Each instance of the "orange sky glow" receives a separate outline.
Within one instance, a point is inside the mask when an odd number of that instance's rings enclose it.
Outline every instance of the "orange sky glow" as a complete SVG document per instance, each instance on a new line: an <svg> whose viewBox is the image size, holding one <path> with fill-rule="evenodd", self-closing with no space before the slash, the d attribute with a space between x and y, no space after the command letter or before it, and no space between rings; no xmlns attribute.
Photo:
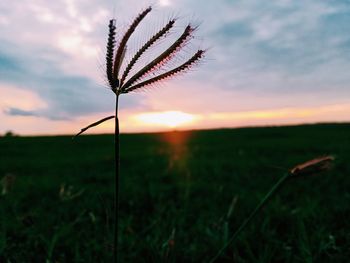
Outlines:
<svg viewBox="0 0 350 263"><path fill-rule="evenodd" d="M303 108L280 108L265 110L257 110L230 112L211 112L199 113L185 112L180 110L152 111L122 110L120 113L120 122L121 132L125 133L166 131L175 130L204 129L231 127L297 124L304 123L327 122L338 122L347 121L350 114L350 104L335 104L333 105ZM73 134L89 124L111 114L106 111L105 115L101 114L93 114L72 120L54 120L50 121L44 118L35 116L8 116L4 115L0 117L7 123L8 127L13 127L13 131L23 134ZM46 107L45 103L32 93L10 87L0 89L5 94L5 99L0 102L0 107L4 109L10 105L15 105L28 110ZM89 131L89 133L112 133L115 126L112 119Z"/></svg>

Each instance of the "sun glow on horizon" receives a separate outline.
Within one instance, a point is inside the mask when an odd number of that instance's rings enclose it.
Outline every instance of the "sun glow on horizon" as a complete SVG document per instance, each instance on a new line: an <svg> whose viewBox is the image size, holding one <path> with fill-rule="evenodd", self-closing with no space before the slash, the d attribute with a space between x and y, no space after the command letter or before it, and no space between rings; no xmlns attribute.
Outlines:
<svg viewBox="0 0 350 263"><path fill-rule="evenodd" d="M179 111L166 111L164 112L159 112L143 113L139 114L134 117L136 121L147 125L156 125L171 128L173 128L187 124L192 123L197 119L197 116Z"/></svg>

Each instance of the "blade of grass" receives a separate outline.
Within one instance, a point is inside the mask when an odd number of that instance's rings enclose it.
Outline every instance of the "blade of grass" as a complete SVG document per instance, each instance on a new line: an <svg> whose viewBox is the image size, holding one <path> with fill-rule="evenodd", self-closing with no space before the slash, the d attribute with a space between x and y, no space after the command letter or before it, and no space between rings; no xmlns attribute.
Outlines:
<svg viewBox="0 0 350 263"><path fill-rule="evenodd" d="M278 182L274 185L261 201L253 211L245 220L236 231L228 241L219 251L208 263L212 263L216 261L221 255L229 246L231 244L236 240L239 235L245 228L250 222L258 213L270 199L279 189L288 178L290 178L290 173L286 173L285 175L280 178Z"/></svg>

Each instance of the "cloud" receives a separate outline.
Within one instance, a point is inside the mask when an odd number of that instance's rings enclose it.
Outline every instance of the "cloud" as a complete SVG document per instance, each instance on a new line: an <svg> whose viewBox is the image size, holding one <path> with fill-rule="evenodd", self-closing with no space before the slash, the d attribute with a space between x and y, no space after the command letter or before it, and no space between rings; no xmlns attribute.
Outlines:
<svg viewBox="0 0 350 263"><path fill-rule="evenodd" d="M52 121L61 121L65 120L65 121L70 120L72 119L68 116L60 116L59 114L53 115L46 111L34 110L25 110L17 108L9 107L11 108L5 109L4 113L7 115L12 116L20 116L43 117L48 119Z"/></svg>
<svg viewBox="0 0 350 263"><path fill-rule="evenodd" d="M104 49L108 19L112 17L110 2L106 1L74 1L68 0L56 2L49 5L39 0L28 1L26 0L20 3L5 4L0 2L0 17L12 22L12 27L0 27L0 84L10 84L22 89L36 92L47 104L47 108L35 111L35 115L50 119L73 119L77 117L95 113L114 112L114 95L104 84L104 73L97 70L100 63L104 68L104 63L97 61L106 55L100 50ZM133 96L123 96L120 102L121 110L132 108L147 108L143 94L133 94ZM139 11L128 9L134 16ZM27 30L25 25L29 25L34 30ZM124 8L115 8L116 11Z"/></svg>
<svg viewBox="0 0 350 263"><path fill-rule="evenodd" d="M5 113L9 115L18 116L37 116L37 112L36 114L35 111L29 111L16 108L10 108L6 110L5 109Z"/></svg>
<svg viewBox="0 0 350 263"><path fill-rule="evenodd" d="M40 98L46 102L47 108L39 111L31 112L26 112L19 109L14 111L10 111L10 113L22 114L28 116L39 116L47 118L51 120L73 119L79 116L87 115L92 113L113 111L114 99L114 95L110 90L102 88L101 84L96 83L93 79L83 76L67 73L61 70L57 65L54 60L65 60L65 55L52 51L55 58L51 59L45 58L46 51L43 52L37 51L35 55L28 54L21 52L14 52L7 47L0 44L1 50L7 51L6 53L0 52L0 62L1 82L15 85L20 88L32 91L38 94ZM121 108L137 107L141 103L134 97L124 99ZM21 50L16 48L12 44L13 50Z"/></svg>
<svg viewBox="0 0 350 263"><path fill-rule="evenodd" d="M317 90L307 80L310 76L318 82L320 78L324 78L325 67L332 72L336 68L338 77L349 80L349 76L344 65L349 65L350 55L350 38L347 27L350 21L350 11L343 1L282 1L265 3L260 1L221 1L219 6L215 1L216 6L212 3L197 9L200 16L205 18L202 24L205 40L212 46L209 56L214 60L208 68L215 74L208 74L202 70L202 77L211 76L210 82L227 84L222 88L234 90L247 90L251 91L263 89L272 94L281 90L286 91L292 89L301 92L313 92ZM328 72L329 81L317 88L326 90L333 85L334 76ZM294 83L289 84L286 80L294 82L299 81L306 80L304 85L294 87ZM345 82L340 88L337 82L336 88L346 92ZM194 7L197 1L191 1ZM215 15L220 12L220 16Z"/></svg>

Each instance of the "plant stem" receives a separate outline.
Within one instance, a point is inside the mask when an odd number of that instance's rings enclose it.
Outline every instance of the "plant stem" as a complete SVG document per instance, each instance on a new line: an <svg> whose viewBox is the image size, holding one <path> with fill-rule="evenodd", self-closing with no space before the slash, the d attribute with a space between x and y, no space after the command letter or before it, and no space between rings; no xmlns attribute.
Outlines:
<svg viewBox="0 0 350 263"><path fill-rule="evenodd" d="M115 148L115 209L115 213L114 234L114 262L118 263L118 238L119 206L119 182L120 160L120 152L119 147L120 149L119 143L120 145L119 138L119 127L118 110L118 106L119 94L116 95L115 116L115 132L114 136Z"/></svg>
<svg viewBox="0 0 350 263"><path fill-rule="evenodd" d="M245 220L236 231L228 241L219 251L216 255L216 256L212 258L209 262L209 263L213 263L217 259L218 259L221 254L225 251L230 244L234 242L242 231L265 205L273 195L282 185L290 176L290 175L291 174L287 173L285 175L280 178L278 182L274 185L252 212Z"/></svg>

